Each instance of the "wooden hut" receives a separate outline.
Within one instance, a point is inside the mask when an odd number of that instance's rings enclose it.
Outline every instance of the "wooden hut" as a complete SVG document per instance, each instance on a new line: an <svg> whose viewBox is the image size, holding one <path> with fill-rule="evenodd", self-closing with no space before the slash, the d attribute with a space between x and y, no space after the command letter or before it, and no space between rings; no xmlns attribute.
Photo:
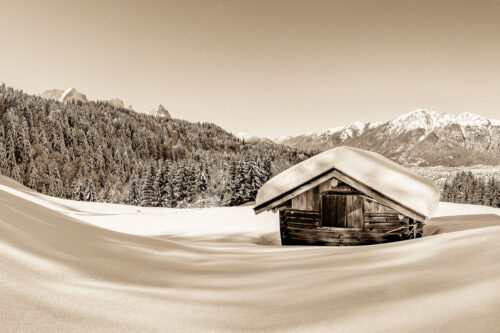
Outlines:
<svg viewBox="0 0 500 333"><path fill-rule="evenodd" d="M414 173L400 165L376 153L348 147L338 147L319 154L294 166L272 178L259 190L254 209L257 214L268 210L279 211L281 240L283 245L302 244L327 245L366 245L422 237L424 223L432 215L438 204L439 192L434 183Z"/></svg>

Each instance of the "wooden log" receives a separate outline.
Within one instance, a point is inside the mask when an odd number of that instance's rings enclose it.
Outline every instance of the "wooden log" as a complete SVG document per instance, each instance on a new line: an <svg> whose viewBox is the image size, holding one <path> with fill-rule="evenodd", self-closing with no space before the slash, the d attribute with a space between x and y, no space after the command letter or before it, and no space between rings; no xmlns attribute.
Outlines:
<svg viewBox="0 0 500 333"><path fill-rule="evenodd" d="M309 215L303 214L305 215L297 214L284 214L283 217L285 219L300 219L311 220L315 220L313 219L319 220L319 215Z"/></svg>
<svg viewBox="0 0 500 333"><path fill-rule="evenodd" d="M319 215L319 212L315 210L301 210L286 208L288 209L282 210L287 214L292 215L296 214L303 215Z"/></svg>
<svg viewBox="0 0 500 333"><path fill-rule="evenodd" d="M291 240L291 243L298 245L310 245L333 246L353 246L370 245L379 244L385 242L377 241L363 241L348 239L327 239L323 240L299 238Z"/></svg>
<svg viewBox="0 0 500 333"><path fill-rule="evenodd" d="M318 214L297 214L299 213L291 214L286 213L285 212L284 217L289 218L298 218L315 219L319 219L320 217L320 215Z"/></svg>
<svg viewBox="0 0 500 333"><path fill-rule="evenodd" d="M393 217L397 218L399 214L397 213L379 213L369 212L365 212L364 215L366 217Z"/></svg>
<svg viewBox="0 0 500 333"><path fill-rule="evenodd" d="M364 217L364 221L367 222L401 222L408 221L408 219L399 220L398 218L390 217Z"/></svg>
<svg viewBox="0 0 500 333"><path fill-rule="evenodd" d="M372 235L371 237L361 236L340 237L331 235L320 235L309 233L309 230L302 232L295 232L290 230L289 236L291 240L300 241L304 241L310 243L331 243L336 244L340 243L357 245L373 243L382 243L391 241L395 241L401 239L398 235Z"/></svg>
<svg viewBox="0 0 500 333"><path fill-rule="evenodd" d="M381 232L373 232L361 231L349 229L345 229L345 231L329 230L324 228L304 229L287 226L290 235L301 235L307 237L319 239L332 238L350 238L363 240L369 239L380 240L389 239L393 238L393 235L389 235L385 233Z"/></svg>
<svg viewBox="0 0 500 333"><path fill-rule="evenodd" d="M374 227L381 226L401 226L405 224L405 223L400 221L396 222L383 222L365 221L365 226L376 226Z"/></svg>
<svg viewBox="0 0 500 333"><path fill-rule="evenodd" d="M291 222L286 222L286 227L289 228L296 228L300 229L301 228L308 229L315 228L319 226L319 222L317 223L309 223Z"/></svg>
<svg viewBox="0 0 500 333"><path fill-rule="evenodd" d="M403 226L399 225L394 225L392 226L365 226L365 231L370 231L368 232L377 231L384 232L401 228L405 229L404 228L404 224Z"/></svg>
<svg viewBox="0 0 500 333"><path fill-rule="evenodd" d="M319 220L284 220L283 222L288 225L288 224L293 223L298 224L311 225L315 225L319 226L320 222Z"/></svg>

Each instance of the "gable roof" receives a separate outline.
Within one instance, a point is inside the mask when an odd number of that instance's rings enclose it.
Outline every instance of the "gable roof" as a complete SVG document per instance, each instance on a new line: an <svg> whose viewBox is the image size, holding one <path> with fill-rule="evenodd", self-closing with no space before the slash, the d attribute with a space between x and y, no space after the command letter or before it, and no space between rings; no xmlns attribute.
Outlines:
<svg viewBox="0 0 500 333"><path fill-rule="evenodd" d="M326 177L332 172L345 176L366 189L371 189L375 193L379 193L396 203L427 218L431 217L437 207L439 200L439 191L433 182L418 175L406 168L376 153L350 147L337 147L314 156L278 174L263 185L258 192L254 209L257 213L267 206L269 210L274 207L272 203L283 196L295 191L300 187L309 182Z"/></svg>

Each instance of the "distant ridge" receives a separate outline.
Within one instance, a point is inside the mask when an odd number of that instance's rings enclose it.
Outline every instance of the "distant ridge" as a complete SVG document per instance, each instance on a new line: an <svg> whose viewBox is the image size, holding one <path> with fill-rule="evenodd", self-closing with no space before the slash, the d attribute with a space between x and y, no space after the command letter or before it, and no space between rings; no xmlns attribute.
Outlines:
<svg viewBox="0 0 500 333"><path fill-rule="evenodd" d="M77 90L73 86L65 90L59 89L53 89L47 90L40 94L39 95L40 97L51 100L55 100L61 102L66 103L70 101L75 101L88 102L87 96ZM160 103L155 109L147 113L147 114L164 117L168 119L172 118L168 110ZM127 108L133 110L132 106L125 107L125 103L121 99L117 98L113 98L104 101L109 103L118 108Z"/></svg>
<svg viewBox="0 0 500 333"><path fill-rule="evenodd" d="M55 89L47 90L40 94L39 95L40 97L51 100L56 100L60 102L66 103L70 101L75 101L88 102L87 96L79 91L73 87L71 87L65 90L59 89ZM121 99L117 98L113 98L106 101L116 107L120 107L125 108L125 104ZM131 107L128 108L131 109Z"/></svg>
<svg viewBox="0 0 500 333"><path fill-rule="evenodd" d="M428 109L418 109L402 115L390 121L366 123L356 122L345 126L328 129L319 133L309 133L297 136L275 138L274 142L305 150L315 150L322 151L335 147L345 145L374 151L382 154L402 164L409 165L443 165L448 166L483 164L500 164L500 121L486 118L476 114L466 112L456 115L445 113L441 113Z"/></svg>

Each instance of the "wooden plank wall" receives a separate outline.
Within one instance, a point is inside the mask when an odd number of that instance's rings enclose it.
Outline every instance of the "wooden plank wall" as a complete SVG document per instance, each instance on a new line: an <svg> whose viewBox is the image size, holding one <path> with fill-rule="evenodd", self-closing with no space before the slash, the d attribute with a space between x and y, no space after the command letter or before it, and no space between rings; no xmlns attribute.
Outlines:
<svg viewBox="0 0 500 333"><path fill-rule="evenodd" d="M291 199L291 208L299 210L310 210L319 211L319 188L315 187Z"/></svg>
<svg viewBox="0 0 500 333"><path fill-rule="evenodd" d="M364 213L393 213L398 214L398 212L397 211L393 209L380 204L374 200L367 198L365 198L364 203Z"/></svg>
<svg viewBox="0 0 500 333"><path fill-rule="evenodd" d="M364 198L358 195L347 195L346 198L347 203L346 207L348 224L347 227L352 228L363 228L364 215L363 206Z"/></svg>
<svg viewBox="0 0 500 333"><path fill-rule="evenodd" d="M324 192L332 191L336 193L357 193L357 191L351 187L345 184L341 183L335 179L330 179L325 181L319 185L291 199L291 208L301 210L315 210L319 211L320 207L320 194Z"/></svg>

